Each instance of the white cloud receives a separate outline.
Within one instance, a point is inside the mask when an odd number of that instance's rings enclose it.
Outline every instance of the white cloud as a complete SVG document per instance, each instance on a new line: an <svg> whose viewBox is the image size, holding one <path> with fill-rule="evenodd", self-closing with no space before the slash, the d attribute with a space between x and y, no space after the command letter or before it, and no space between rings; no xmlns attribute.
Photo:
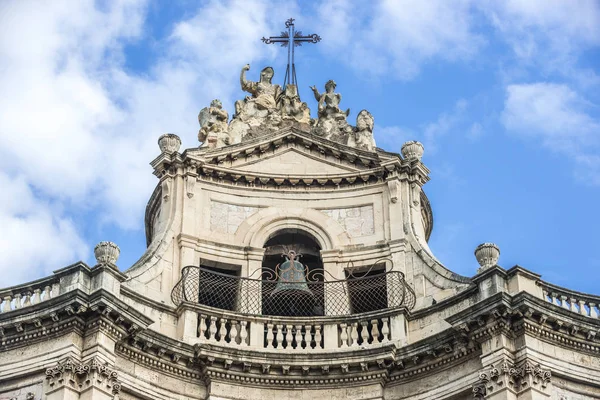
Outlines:
<svg viewBox="0 0 600 400"><path fill-rule="evenodd" d="M600 183L600 159L597 155L600 150L600 121L588 114L587 109L592 105L566 85L542 82L527 84L514 84L507 87L506 96L502 120L507 130L531 139L540 139L545 146L560 154L570 156L580 168L575 173L585 179L591 179L595 183Z"/></svg>
<svg viewBox="0 0 600 400"><path fill-rule="evenodd" d="M319 9L320 20L328 22L322 24L329 40L323 42L323 50L341 57L350 65L373 76L385 75L389 78L407 80L416 76L424 64L436 60L456 61L471 58L484 43L484 39L473 31L474 16L471 9L470 1L423 1L413 0L400 2L389 0L380 1L375 4L339 0L332 2L326 2ZM365 17L359 20L357 16Z"/></svg>
<svg viewBox="0 0 600 400"><path fill-rule="evenodd" d="M452 131L465 119L465 114L468 107L468 102L463 99L459 99L455 104L452 111L448 113L448 112L441 113L438 117L436 121L425 124L422 128L424 139L424 145L428 151L436 152L439 145L439 139Z"/></svg>
<svg viewBox="0 0 600 400"><path fill-rule="evenodd" d="M558 73L580 81L582 85L597 84L600 79L595 72L578 66L579 59L585 50L600 44L600 3L594 0L575 0L571 1L551 0L530 0L526 1L511 0L507 1L489 1L477 3L503 38L510 45L521 66L530 66L548 73Z"/></svg>
<svg viewBox="0 0 600 400"><path fill-rule="evenodd" d="M164 132L178 132L187 147L196 146L197 112L214 97L223 96L225 105L233 105L233 98L241 95L234 77L245 63L258 60L278 50L264 45L258 38L275 30L267 20L267 14L275 15L277 24L288 18L295 4L272 7L262 0L247 1L209 2L200 7L195 14L173 27L172 33L160 47L162 52L143 75L137 75L124 66L123 45L141 38L147 3L143 0L125 0L99 4L90 0L81 2L61 1L34 3L23 1L3 2L0 6L0 89L5 95L0 97L0 173L4 174L7 192L19 190L27 201L21 201L19 209L6 205L1 214L2 225L10 234L4 235L0 260L0 274L15 267L24 272L14 280L28 280L86 256L87 249L73 223L67 216L74 210L93 211L96 222L112 223L124 229L142 228L144 206L156 182L148 163L158 154L157 137ZM253 65L250 74L258 75L261 65ZM18 180L6 178L19 175Z"/></svg>
<svg viewBox="0 0 600 400"><path fill-rule="evenodd" d="M4 233L0 236L0 273L2 277L1 287L25 282L39 275L49 274L53 270L58 269L85 257L89 250L70 219L58 216L57 210L49 203L35 196L30 187L22 176L18 177L12 177L0 172L0 224Z"/></svg>

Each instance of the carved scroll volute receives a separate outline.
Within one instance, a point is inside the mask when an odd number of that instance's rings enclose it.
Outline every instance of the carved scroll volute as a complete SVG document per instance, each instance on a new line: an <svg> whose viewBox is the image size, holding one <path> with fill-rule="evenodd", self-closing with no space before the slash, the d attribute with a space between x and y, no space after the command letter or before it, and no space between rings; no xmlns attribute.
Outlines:
<svg viewBox="0 0 600 400"><path fill-rule="evenodd" d="M390 201L393 203L397 203L400 195L400 185L398 181L396 180L391 180L387 182L388 184L388 189L390 196Z"/></svg>
<svg viewBox="0 0 600 400"><path fill-rule="evenodd" d="M161 183L161 188L163 201L167 202L169 199L171 195L170 190L171 192L171 186L172 182L170 177L164 177Z"/></svg>

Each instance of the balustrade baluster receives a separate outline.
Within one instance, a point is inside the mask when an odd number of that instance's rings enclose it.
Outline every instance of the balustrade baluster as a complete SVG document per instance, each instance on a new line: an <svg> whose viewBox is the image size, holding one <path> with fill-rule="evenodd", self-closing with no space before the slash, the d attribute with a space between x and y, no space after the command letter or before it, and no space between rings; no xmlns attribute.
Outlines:
<svg viewBox="0 0 600 400"><path fill-rule="evenodd" d="M267 326L267 332L266 336L267 342L267 348L274 348L274 342L273 344L274 339L273 328L274 325L272 323L268 323Z"/></svg>
<svg viewBox="0 0 600 400"><path fill-rule="evenodd" d="M570 310L573 312L577 312L577 300L574 298L572 297L568 299L570 307Z"/></svg>
<svg viewBox="0 0 600 400"><path fill-rule="evenodd" d="M241 327L240 330L240 344L241 346L245 346L248 345L247 340L248 335L247 328L247 321L243 321L243 320L239 322Z"/></svg>
<svg viewBox="0 0 600 400"><path fill-rule="evenodd" d="M353 322L351 326L351 335L350 335L352 340L351 347L356 347L359 345L358 340L358 324L357 322Z"/></svg>
<svg viewBox="0 0 600 400"><path fill-rule="evenodd" d="M371 322L372 327L371 332L372 340L371 344L380 343L379 336L379 334L378 319L373 319Z"/></svg>
<svg viewBox="0 0 600 400"><path fill-rule="evenodd" d="M18 309L22 307L22 296L20 293L16 293L14 297L14 309Z"/></svg>
<svg viewBox="0 0 600 400"><path fill-rule="evenodd" d="M598 313L596 308L597 304L595 303L590 302L589 305L590 310L589 315L590 317L594 318L598 318Z"/></svg>
<svg viewBox="0 0 600 400"><path fill-rule="evenodd" d="M558 303L558 294L554 292L550 293L550 295L552 300L551 303L556 305L560 305Z"/></svg>
<svg viewBox="0 0 600 400"><path fill-rule="evenodd" d="M31 306L31 293L32 292L28 291L24 293L24 298L23 307Z"/></svg>
<svg viewBox="0 0 600 400"><path fill-rule="evenodd" d="M216 341L217 328L216 323L217 318L214 316L210 316L209 336L208 340L211 341Z"/></svg>
<svg viewBox="0 0 600 400"><path fill-rule="evenodd" d="M339 325L340 329L340 343L341 341L340 347L348 347L348 342L347 325L346 323L342 323Z"/></svg>
<svg viewBox="0 0 600 400"><path fill-rule="evenodd" d="M560 296L561 306L569 311L570 307L567 301L567 296L563 295Z"/></svg>
<svg viewBox="0 0 600 400"><path fill-rule="evenodd" d="M549 302L550 300L548 298L548 294L549 294L547 290L543 288L542 290L543 296L544 301Z"/></svg>
<svg viewBox="0 0 600 400"><path fill-rule="evenodd" d="M295 349L300 350L302 349L302 337L301 335L302 325L296 325L293 339L295 341L296 345Z"/></svg>
<svg viewBox="0 0 600 400"><path fill-rule="evenodd" d="M585 307L585 301L581 300L578 301L579 307L579 313L583 315L588 315L588 313Z"/></svg>
<svg viewBox="0 0 600 400"><path fill-rule="evenodd" d="M310 325L302 325L301 328L302 329L300 333L301 337L301 343L304 345L300 347L302 348L300 349L306 349L310 348L311 337L310 332Z"/></svg>
<svg viewBox="0 0 600 400"><path fill-rule="evenodd" d="M360 324L362 328L361 333L361 337L362 341L360 344L364 346L368 344L369 333L368 332L368 322L366 321L361 321Z"/></svg>
<svg viewBox="0 0 600 400"><path fill-rule="evenodd" d="M283 324L277 324L276 327L276 334L277 348L283 348L283 342L284 338L283 329Z"/></svg>
<svg viewBox="0 0 600 400"><path fill-rule="evenodd" d="M33 294L31 302L33 305L36 304L40 303L41 299L41 288L40 290L39 288L34 290L34 294Z"/></svg>
<svg viewBox="0 0 600 400"><path fill-rule="evenodd" d="M321 343L322 338L321 331L321 326L319 325L315 325L315 334L314 338L315 342L315 349L322 348Z"/></svg>
<svg viewBox="0 0 600 400"><path fill-rule="evenodd" d="M220 324L219 335L218 341L222 342L226 342L227 332L227 326L226 328L227 319L223 318L220 320Z"/></svg>
<svg viewBox="0 0 600 400"><path fill-rule="evenodd" d="M238 332L237 325L237 321L232 320L231 323L229 335L230 339L230 342L228 343L235 345L237 344Z"/></svg>
<svg viewBox="0 0 600 400"><path fill-rule="evenodd" d="M42 301L46 301L50 299L51 286L47 285L44 288L43 294Z"/></svg>
<svg viewBox="0 0 600 400"><path fill-rule="evenodd" d="M202 339L205 339L206 337L206 328L207 328L206 324L206 320L207 316L203 314L200 314L198 329L198 337Z"/></svg>
<svg viewBox="0 0 600 400"><path fill-rule="evenodd" d="M11 310L11 304L12 298L9 294L9 296L5 296L3 300L4 300L3 304L2 305L2 312L10 312Z"/></svg>
<svg viewBox="0 0 600 400"><path fill-rule="evenodd" d="M381 342L384 343L388 342L389 340L389 322L387 317L386 317L382 319L382 327L381 332L383 337Z"/></svg>

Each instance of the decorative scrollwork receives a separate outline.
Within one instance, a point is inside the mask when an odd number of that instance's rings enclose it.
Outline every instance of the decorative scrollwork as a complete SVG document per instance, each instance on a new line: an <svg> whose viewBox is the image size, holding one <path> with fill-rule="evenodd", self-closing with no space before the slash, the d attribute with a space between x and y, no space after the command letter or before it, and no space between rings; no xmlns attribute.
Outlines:
<svg viewBox="0 0 600 400"><path fill-rule="evenodd" d="M382 264L390 263L393 267L392 261L388 258L379 260L368 268L357 268L350 262L346 271L346 279L336 279L326 271L288 263L285 271L302 273L305 279L302 283L302 292L297 297L291 291L289 296L273 295L281 292L280 278L285 284L290 285L289 280L285 280L279 265L274 269L264 268L249 277L243 277L217 272L204 267L189 266L182 269L182 279L176 284L171 294L171 299L176 306L184 302L191 302L252 315L290 315L290 303L293 303L294 316L305 316L328 315L332 316L353 314L371 311L404 307L411 309L415 306L415 295L413 290L407 285L401 272L390 269L381 268ZM309 290L312 296L305 296ZM379 297L372 294L381 293ZM300 284L296 277L295 283Z"/></svg>

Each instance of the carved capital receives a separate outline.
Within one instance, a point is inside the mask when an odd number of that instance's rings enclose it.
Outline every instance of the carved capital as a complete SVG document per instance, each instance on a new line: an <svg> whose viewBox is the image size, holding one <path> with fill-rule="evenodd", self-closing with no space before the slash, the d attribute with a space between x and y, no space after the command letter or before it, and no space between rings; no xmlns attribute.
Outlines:
<svg viewBox="0 0 600 400"><path fill-rule="evenodd" d="M67 359L60 362L55 366L46 370L46 375L47 393L54 391L63 387L68 387L79 392L93 386L103 391L112 394L116 400L121 389L121 384L118 378L118 373L107 364L99 361L95 358L85 363L75 361L71 359Z"/></svg>
<svg viewBox="0 0 600 400"><path fill-rule="evenodd" d="M531 388L535 388L541 391L546 389L551 379L551 370L543 369L539 364L535 365L526 359L517 368L508 362L504 362L497 366L492 365L480 372L478 381L473 386L472 391L475 399L484 399L498 391L506 388L516 393L522 392Z"/></svg>

